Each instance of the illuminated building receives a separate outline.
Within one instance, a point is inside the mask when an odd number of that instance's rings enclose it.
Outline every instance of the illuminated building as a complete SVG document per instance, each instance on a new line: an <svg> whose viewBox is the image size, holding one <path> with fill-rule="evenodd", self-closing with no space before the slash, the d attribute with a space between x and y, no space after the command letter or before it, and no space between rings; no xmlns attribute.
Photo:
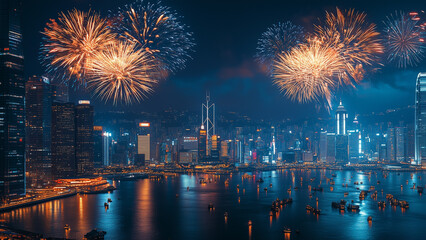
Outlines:
<svg viewBox="0 0 426 240"><path fill-rule="evenodd" d="M349 135L337 135L335 136L336 142L335 140L336 145L335 149L335 160L336 162L345 164L348 162L349 158L348 136Z"/></svg>
<svg viewBox="0 0 426 240"><path fill-rule="evenodd" d="M64 103L69 102L69 86L61 81L56 81L55 83L51 83L52 95L52 100L55 102L59 102Z"/></svg>
<svg viewBox="0 0 426 240"><path fill-rule="evenodd" d="M389 162L396 162L395 139L395 129L393 128L388 128L387 133L386 145L387 147L386 156L387 156L386 160Z"/></svg>
<svg viewBox="0 0 426 240"><path fill-rule="evenodd" d="M107 132L103 132L103 155L102 153L103 159L103 165L106 166L110 166L111 164L110 156L111 154L111 146L112 142L111 133Z"/></svg>
<svg viewBox="0 0 426 240"><path fill-rule="evenodd" d="M347 116L346 110L342 104L341 100L340 103L336 111L336 135L346 135L346 121L348 114Z"/></svg>
<svg viewBox="0 0 426 240"><path fill-rule="evenodd" d="M206 148L206 156L210 156L211 154L211 146L212 136L216 134L215 127L215 104L210 103L210 96L208 92L206 95L206 103L202 103L202 126L204 126L206 133L206 139L207 143Z"/></svg>
<svg viewBox="0 0 426 240"><path fill-rule="evenodd" d="M139 158L140 161L144 161L144 165L148 165L150 160L150 135L148 134L146 135L138 135L137 148L137 154L140 155Z"/></svg>
<svg viewBox="0 0 426 240"><path fill-rule="evenodd" d="M75 111L76 145L75 149L76 153L77 174L81 175L85 175L93 173L94 157L94 137L93 132L94 124L94 120L93 116L94 112L93 106L90 105L90 101L84 100L80 100L78 105L75 106Z"/></svg>
<svg viewBox="0 0 426 240"><path fill-rule="evenodd" d="M404 162L405 160L405 128L401 127L396 127L395 130L395 153L396 161L399 162Z"/></svg>
<svg viewBox="0 0 426 240"><path fill-rule="evenodd" d="M21 5L20 1L14 0L2 0L0 6L0 198L9 197L17 197L26 193L25 172L25 95L24 62L21 28Z"/></svg>
<svg viewBox="0 0 426 240"><path fill-rule="evenodd" d="M359 138L360 134L359 134L358 130L348 130L348 137L349 155L349 161L351 162L355 162L359 160L359 158L360 152L359 154L360 149L359 145Z"/></svg>
<svg viewBox="0 0 426 240"><path fill-rule="evenodd" d="M72 177L76 175L75 141L76 136L75 129L75 105L72 103L64 103L54 102L52 105L52 118L51 141L52 163L52 175L56 178Z"/></svg>
<svg viewBox="0 0 426 240"><path fill-rule="evenodd" d="M426 73L419 73L416 82L415 106L415 158L413 163L417 165L421 165L422 163L426 163Z"/></svg>
<svg viewBox="0 0 426 240"><path fill-rule="evenodd" d="M27 177L30 184L36 184L37 181L41 183L49 181L51 176L51 161L50 157L51 145L51 106L52 108L51 87L49 78L33 76L27 81L25 89L26 101L26 167Z"/></svg>
<svg viewBox="0 0 426 240"><path fill-rule="evenodd" d="M214 161L219 161L219 153L220 137L216 135L212 135L211 140L211 160Z"/></svg>
<svg viewBox="0 0 426 240"><path fill-rule="evenodd" d="M327 131L321 131L320 133L319 150L319 158L320 162L324 162L323 163L327 161Z"/></svg>
<svg viewBox="0 0 426 240"><path fill-rule="evenodd" d="M327 133L327 163L334 163L336 160L336 137L335 133Z"/></svg>
<svg viewBox="0 0 426 240"><path fill-rule="evenodd" d="M94 126L93 129L94 149L94 158L93 156L94 167L99 168L103 166L103 130L102 126Z"/></svg>
<svg viewBox="0 0 426 240"><path fill-rule="evenodd" d="M207 132L204 128L204 125L202 125L199 131L198 142L198 161L201 162L205 160L206 159L207 137Z"/></svg>

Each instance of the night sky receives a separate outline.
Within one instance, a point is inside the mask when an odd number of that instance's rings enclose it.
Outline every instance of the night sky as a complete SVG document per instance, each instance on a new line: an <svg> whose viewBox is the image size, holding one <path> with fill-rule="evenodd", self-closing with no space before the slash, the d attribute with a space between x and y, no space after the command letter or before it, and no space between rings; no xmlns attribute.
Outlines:
<svg viewBox="0 0 426 240"><path fill-rule="evenodd" d="M317 1L307 1L301 0L291 1L265 0L261 1L219 0L214 1L192 0L167 0L162 3L171 7L184 17L183 22L189 26L194 35L196 46L195 51L185 70L178 72L160 84L150 98L141 103L130 106L122 106L112 107L101 102L95 102L96 111L110 109L155 112L174 107L179 110L199 111L201 103L204 99L205 91L209 90L219 112L232 111L255 117L279 119L284 117L296 118L326 114L323 110L318 112L313 105L303 105L294 103L282 96L254 59L258 37L272 24L289 20L304 27L308 31L312 30L313 24L318 23L318 19L324 17L326 10L334 10L336 6L342 9L353 8L367 13L368 20L377 24L379 30L383 30L383 19L395 10L418 11L426 7L424 0L412 1ZM426 60L417 67L401 70L388 65L383 67L380 71L367 77L362 85L355 90L341 92L337 94L335 101L342 98L350 112L364 113L374 111L382 111L388 108L402 107L414 104L414 93L415 79L419 71L426 71ZM115 10L120 6L133 1L126 0L24 0L24 18L23 27L26 65L26 75L43 74L43 69L38 60L38 53L41 40L41 31L49 18L57 18L59 12L76 8L82 10L90 9L100 12L102 16L107 16L109 10ZM75 98L90 97L82 88L75 94Z"/></svg>

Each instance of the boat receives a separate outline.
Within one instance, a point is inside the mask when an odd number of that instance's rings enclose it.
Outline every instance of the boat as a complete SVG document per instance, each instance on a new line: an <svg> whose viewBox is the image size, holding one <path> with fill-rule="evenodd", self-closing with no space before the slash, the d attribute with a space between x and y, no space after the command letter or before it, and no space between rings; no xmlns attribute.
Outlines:
<svg viewBox="0 0 426 240"><path fill-rule="evenodd" d="M268 190L265 186L264 191L268 191Z"/></svg>
<svg viewBox="0 0 426 240"><path fill-rule="evenodd" d="M372 222L372 216L368 216L367 220L368 222Z"/></svg>
<svg viewBox="0 0 426 240"><path fill-rule="evenodd" d="M256 181L259 183L263 183L265 181L261 178L260 178Z"/></svg>
<svg viewBox="0 0 426 240"><path fill-rule="evenodd" d="M106 202L105 201L104 206L105 208L109 208L109 204Z"/></svg>
<svg viewBox="0 0 426 240"><path fill-rule="evenodd" d="M336 174L332 174L332 177L336 177Z"/></svg>
<svg viewBox="0 0 426 240"><path fill-rule="evenodd" d="M225 219L226 218L229 216L228 212L225 212L224 215Z"/></svg>
<svg viewBox="0 0 426 240"><path fill-rule="evenodd" d="M344 194L345 197L349 195L348 194L350 193L346 192Z"/></svg>
<svg viewBox="0 0 426 240"><path fill-rule="evenodd" d="M423 193L423 187L418 186L417 189L418 193Z"/></svg>
<svg viewBox="0 0 426 240"><path fill-rule="evenodd" d="M248 222L249 227L250 226L252 226L252 221L250 219Z"/></svg>
<svg viewBox="0 0 426 240"><path fill-rule="evenodd" d="M382 208L386 207L386 202L384 201L379 201L378 204L379 207Z"/></svg>
<svg viewBox="0 0 426 240"><path fill-rule="evenodd" d="M109 203L112 202L111 198L108 198L107 202Z"/></svg>
<svg viewBox="0 0 426 240"><path fill-rule="evenodd" d="M315 188L315 187L311 190L316 191L321 191L322 193L323 189L322 187Z"/></svg>
<svg viewBox="0 0 426 240"><path fill-rule="evenodd" d="M283 230L283 233L291 233L291 229L287 227L286 226Z"/></svg>
<svg viewBox="0 0 426 240"><path fill-rule="evenodd" d="M70 228L69 224L65 224L64 229L66 230L70 230Z"/></svg>
<svg viewBox="0 0 426 240"><path fill-rule="evenodd" d="M208 208L209 210L213 210L214 209L214 205L211 203L209 203Z"/></svg>
<svg viewBox="0 0 426 240"><path fill-rule="evenodd" d="M351 211L359 211L360 210L360 206L358 205L349 204L347 207L348 210Z"/></svg>

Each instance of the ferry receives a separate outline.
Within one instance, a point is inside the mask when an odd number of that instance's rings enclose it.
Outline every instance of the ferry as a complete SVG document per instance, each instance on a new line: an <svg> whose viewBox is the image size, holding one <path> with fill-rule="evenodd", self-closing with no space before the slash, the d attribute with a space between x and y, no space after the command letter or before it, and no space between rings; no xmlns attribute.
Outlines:
<svg viewBox="0 0 426 240"><path fill-rule="evenodd" d="M291 229L287 227L286 226L283 230L283 233L291 233Z"/></svg>
<svg viewBox="0 0 426 240"><path fill-rule="evenodd" d="M64 229L66 230L70 230L71 229L69 225L70 224L65 224Z"/></svg>

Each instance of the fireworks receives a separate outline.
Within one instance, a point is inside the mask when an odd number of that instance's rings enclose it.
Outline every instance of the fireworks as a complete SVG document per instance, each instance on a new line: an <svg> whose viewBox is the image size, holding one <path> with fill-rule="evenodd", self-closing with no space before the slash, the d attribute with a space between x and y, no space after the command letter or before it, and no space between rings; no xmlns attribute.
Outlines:
<svg viewBox="0 0 426 240"><path fill-rule="evenodd" d="M277 59L278 55L284 53L289 52L292 48L296 46L304 40L304 34L302 26L297 26L288 21L288 22L275 24L264 32L261 37L258 41L256 59L261 63L267 64L268 66L273 63L273 61Z"/></svg>
<svg viewBox="0 0 426 240"><path fill-rule="evenodd" d="M194 45L192 38L192 33L188 32L188 27L180 22L178 15L168 7L162 6L160 1L153 3L146 2L139 0L134 4L126 5L123 10L122 8L114 18L114 29L119 33L122 38L136 44L137 49L143 49L149 53L160 68L172 72L179 69L183 69L188 58L190 58L189 54Z"/></svg>
<svg viewBox="0 0 426 240"><path fill-rule="evenodd" d="M118 42L106 50L96 55L91 62L89 66L89 74L88 87L94 90L94 94L103 100L107 101L112 100L114 104L124 102L128 104L142 100L148 93L152 92L152 87L158 82L152 76L152 72L156 72L156 67L153 63L148 53L144 51L135 49L134 44Z"/></svg>
<svg viewBox="0 0 426 240"><path fill-rule="evenodd" d="M97 14L90 12L85 12L73 10L66 13L60 13L58 20L51 19L42 33L44 36L41 51L41 59L48 72L54 75L58 76L66 81L72 79L79 83L84 84L84 78L86 74L87 65L96 54L106 49L115 39L115 35L108 29L106 21Z"/></svg>
<svg viewBox="0 0 426 240"><path fill-rule="evenodd" d="M336 14L328 12L326 14L326 20L324 26L316 26L316 35L323 43L325 45L336 50L344 62L345 66L345 71L341 72L339 78L341 80L340 84L345 85L354 86L354 83L358 83L363 79L367 67L370 67L379 60L379 55L384 52L384 48L379 39L379 32L377 32L375 24L366 23L366 14L356 12L353 10L342 11L337 8Z"/></svg>
<svg viewBox="0 0 426 240"><path fill-rule="evenodd" d="M409 16L414 13L408 14L401 12L388 16L385 22L386 27L385 31L387 44L387 59L391 62L395 62L399 68L404 68L408 66L414 66L418 64L423 57L424 49L424 40L422 37L422 25L418 25L418 20L421 20L416 16Z"/></svg>
<svg viewBox="0 0 426 240"><path fill-rule="evenodd" d="M278 59L274 62L273 69L273 74L274 84L278 86L281 91L285 92L286 96L301 103L311 102L315 101L320 103L324 98L330 106L332 90L339 86L336 80L344 66L344 64L338 52L333 49L323 45L322 42L316 39L311 39L305 44L301 44L287 53L278 54Z"/></svg>

